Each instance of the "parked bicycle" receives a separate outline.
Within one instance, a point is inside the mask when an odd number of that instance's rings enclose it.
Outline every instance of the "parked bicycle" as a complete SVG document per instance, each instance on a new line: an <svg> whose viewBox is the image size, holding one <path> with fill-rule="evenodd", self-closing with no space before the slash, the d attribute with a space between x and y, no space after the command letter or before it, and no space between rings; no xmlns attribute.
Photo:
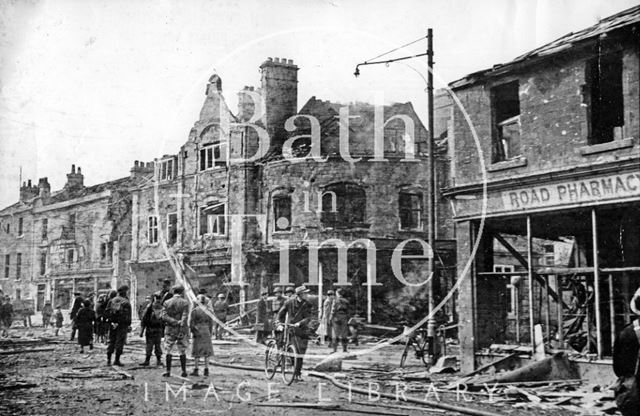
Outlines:
<svg viewBox="0 0 640 416"><path fill-rule="evenodd" d="M400 367L403 367L410 352L413 349L416 358L421 359L426 366L429 366L429 340L427 336L427 330L423 328L419 328L407 335L407 338L400 362Z"/></svg>
<svg viewBox="0 0 640 416"><path fill-rule="evenodd" d="M283 382L290 386L294 380L295 368L295 361L298 354L298 350L296 346L292 341L292 333L298 325L294 324L283 323L284 329L281 334L275 338L271 337L267 342L265 356L265 374L268 379L272 379L275 375L279 368Z"/></svg>

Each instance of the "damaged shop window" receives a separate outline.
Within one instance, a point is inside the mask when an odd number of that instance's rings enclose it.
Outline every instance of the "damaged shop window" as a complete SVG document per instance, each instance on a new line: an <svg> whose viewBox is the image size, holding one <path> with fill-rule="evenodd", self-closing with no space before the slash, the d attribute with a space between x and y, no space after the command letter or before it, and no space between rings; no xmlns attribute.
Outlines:
<svg viewBox="0 0 640 416"><path fill-rule="evenodd" d="M423 197L422 193L406 191L402 191L399 195L399 206L400 228L403 230L422 230L422 221Z"/></svg>
<svg viewBox="0 0 640 416"><path fill-rule="evenodd" d="M340 183L327 186L322 193L322 205L321 220L324 226L339 228L366 227L365 221L366 207L366 197L365 190L359 185L348 183Z"/></svg>
<svg viewBox="0 0 640 416"><path fill-rule="evenodd" d="M624 104L622 80L622 56L618 53L605 55L600 55L588 61L587 60L585 78L587 82L583 89L584 104L588 105L588 145L595 145L614 141L623 140L624 112Z"/></svg>
<svg viewBox="0 0 640 416"><path fill-rule="evenodd" d="M491 88L491 102L493 126L492 129L492 163L496 163L506 161L521 156L521 146L520 139L521 135L520 118L519 85L518 81L514 81Z"/></svg>
<svg viewBox="0 0 640 416"><path fill-rule="evenodd" d="M220 236L224 236L226 231L225 216L225 204L213 204L200 209L200 235Z"/></svg>
<svg viewBox="0 0 640 416"><path fill-rule="evenodd" d="M169 213L167 219L167 242L168 246L173 246L177 241L177 213Z"/></svg>
<svg viewBox="0 0 640 416"><path fill-rule="evenodd" d="M148 228L147 232L148 236L148 240L149 244L157 244L158 242L158 220L157 216L149 216L148 219Z"/></svg>
<svg viewBox="0 0 640 416"><path fill-rule="evenodd" d="M202 171L216 167L223 167L227 165L227 143L223 142L216 142L204 146L200 151L200 171Z"/></svg>
<svg viewBox="0 0 640 416"><path fill-rule="evenodd" d="M175 158L171 158L169 159L165 159L160 162L160 180L171 180L176 177L177 165Z"/></svg>
<svg viewBox="0 0 640 416"><path fill-rule="evenodd" d="M273 197L273 209L275 229L276 232L291 231L291 197L288 195L278 195Z"/></svg>

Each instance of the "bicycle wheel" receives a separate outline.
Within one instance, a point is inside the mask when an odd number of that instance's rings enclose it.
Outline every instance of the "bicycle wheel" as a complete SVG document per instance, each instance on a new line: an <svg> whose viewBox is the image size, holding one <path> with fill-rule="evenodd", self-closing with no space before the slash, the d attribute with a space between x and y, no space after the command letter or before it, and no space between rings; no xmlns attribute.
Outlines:
<svg viewBox="0 0 640 416"><path fill-rule="evenodd" d="M283 381L288 385L292 384L295 377L295 366L296 358L298 355L298 351L294 344L288 344L282 358L282 377Z"/></svg>
<svg viewBox="0 0 640 416"><path fill-rule="evenodd" d="M279 365L280 357L280 353L277 347L277 343L272 339L267 345L265 355L265 374L268 379L272 379L276 372Z"/></svg>
<svg viewBox="0 0 640 416"><path fill-rule="evenodd" d="M400 364L401 369L404 365L406 361L412 342L412 338L410 337L406 340L405 347L401 357Z"/></svg>
<svg viewBox="0 0 640 416"><path fill-rule="evenodd" d="M422 344L421 355L422 360L425 365L425 366L429 367L430 365L429 347L429 343L427 339L425 339Z"/></svg>

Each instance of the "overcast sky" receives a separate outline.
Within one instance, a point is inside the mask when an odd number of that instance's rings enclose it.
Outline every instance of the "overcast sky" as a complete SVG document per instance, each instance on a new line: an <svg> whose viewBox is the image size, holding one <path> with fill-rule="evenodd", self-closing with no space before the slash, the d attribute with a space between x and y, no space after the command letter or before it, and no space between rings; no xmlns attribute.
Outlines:
<svg viewBox="0 0 640 416"><path fill-rule="evenodd" d="M423 61L364 67L359 78L353 76L355 64L425 36L428 26L434 29L436 82L448 83L464 75L506 61L565 34L592 25L602 18L638 4L635 0L532 0L408 1L352 0L190 1L37 0L2 2L0 13L0 208L18 201L20 166L23 180L47 176L55 191L63 186L72 163L82 167L87 186L128 175L134 160L150 161L164 154L176 153L197 118L209 76L215 72L222 78L225 95L235 109L236 92L246 85L259 86L259 65L268 57L292 58L299 67L298 107L312 96L339 102L372 101L373 91L382 91L387 101L412 102L421 115L427 110ZM425 52L425 39L387 57Z"/></svg>

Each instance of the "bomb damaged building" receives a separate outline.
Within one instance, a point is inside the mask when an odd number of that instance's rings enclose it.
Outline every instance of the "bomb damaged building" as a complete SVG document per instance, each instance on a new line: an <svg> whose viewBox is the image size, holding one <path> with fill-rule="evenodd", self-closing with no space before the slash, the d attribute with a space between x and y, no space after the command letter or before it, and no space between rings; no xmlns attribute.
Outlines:
<svg viewBox="0 0 640 416"><path fill-rule="evenodd" d="M131 197L129 188L143 182L153 170L152 163L139 164L130 176L94 185L85 185L81 168L72 165L62 189L52 191L48 178L40 178L37 185L28 180L20 188L19 202L0 210L0 254L3 266L0 287L4 293L13 299L28 302L23 306L33 311L40 311L45 301L51 301L54 307L58 306L64 310L72 308L73 293L78 292L85 298L109 292L121 284L130 284L130 275L127 263L130 255L131 233Z"/></svg>
<svg viewBox="0 0 640 416"><path fill-rule="evenodd" d="M353 297L355 311L377 321L402 313L424 316L426 302L415 293L426 293L424 282L428 275L426 258L431 252L419 241L427 241L427 132L410 103L399 103L377 107L366 103L337 104L311 97L298 112L298 68L291 60L271 58L262 63L260 88L246 87L238 93L238 108L234 114L228 107L222 93L222 81L216 74L209 79L204 105L185 144L174 154L157 159L154 179L133 192L132 252L131 267L135 275L138 299L159 289L162 280L181 272L195 288L205 288L210 295L227 291L234 302L257 299L261 290L288 285L310 284L320 294L331 288L345 286ZM443 290L452 285L455 266L455 248L449 203L437 198L438 243L435 252L440 273L438 281ZM437 179L442 186L448 183L448 158L446 145L438 146ZM391 259L397 246L406 258L401 261L401 273L393 273Z"/></svg>
<svg viewBox="0 0 640 416"><path fill-rule="evenodd" d="M537 344L581 354L583 363L590 359L610 377L609 359L615 334L630 321L629 299L640 284L640 239L639 52L640 6L604 19L592 27L565 36L508 62L467 76L449 85L461 104L449 106L452 128L448 133L452 168L450 185L445 193L453 202L457 234L458 270L463 280L459 292L459 307L462 372L471 370L498 349L531 353ZM471 123L465 121L462 108L468 113Z"/></svg>

